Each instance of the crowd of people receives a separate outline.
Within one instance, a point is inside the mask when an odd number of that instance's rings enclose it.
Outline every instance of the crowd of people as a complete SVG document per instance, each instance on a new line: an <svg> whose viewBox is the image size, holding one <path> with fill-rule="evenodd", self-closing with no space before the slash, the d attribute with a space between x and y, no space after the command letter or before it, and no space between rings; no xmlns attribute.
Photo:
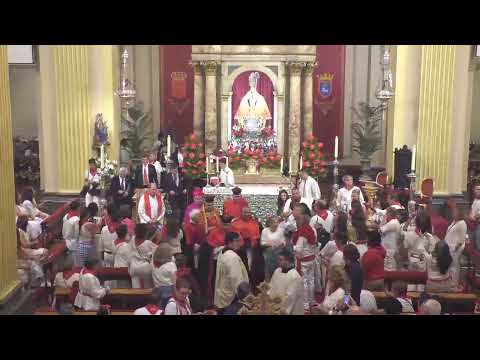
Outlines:
<svg viewBox="0 0 480 360"><path fill-rule="evenodd" d="M300 172L299 184L289 192L283 189L278 193L277 209L273 209L265 225L254 216L239 187L233 187L232 197L225 200L222 210L214 206L214 195L204 195L202 187L196 187L190 192L176 161L163 166L157 162L156 153L146 153L137 169L120 168L107 193L109 202L103 213L99 214L96 163L92 161L85 177L85 205L76 199L63 219L63 235L69 254L58 269L54 286L71 288L78 282L78 291L73 301L76 308L97 311L102 308L102 299L114 288L153 288L148 304L134 312L139 315L235 314L248 304L243 301L263 280L270 283L270 295L282 298L282 307L290 314L342 314L414 313L413 303L407 296L407 291L444 292L461 291L460 258L468 238L467 223L474 224L473 231L480 220L480 185L475 188L476 197L468 218L458 207L453 207L453 220L446 230L433 225L430 210L415 203L401 204L396 196L381 200L372 208L365 201L361 190L353 184L353 177L343 176L344 187L338 191L333 212L322 198L318 184L305 170ZM44 281L40 265L49 252L36 244L43 220L49 216L36 208L33 191L26 188L16 206L19 272L23 278ZM422 271L427 273L427 283L423 285L394 282L382 310L378 309L373 292L385 290L385 271ZM127 268L132 281L122 280L100 282L96 274L100 267ZM434 314L442 311L438 299L425 297L418 308L420 313Z"/></svg>

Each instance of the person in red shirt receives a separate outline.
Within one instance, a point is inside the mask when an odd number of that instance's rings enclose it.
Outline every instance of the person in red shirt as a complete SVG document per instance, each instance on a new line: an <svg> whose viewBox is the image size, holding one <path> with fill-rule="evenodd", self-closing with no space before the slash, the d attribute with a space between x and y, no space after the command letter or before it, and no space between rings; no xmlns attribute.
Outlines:
<svg viewBox="0 0 480 360"><path fill-rule="evenodd" d="M381 236L379 232L375 230L368 232L367 248L368 247L361 260L363 274L364 284L363 288L371 291L382 290L384 289L384 281L385 275L384 264L384 260L386 256L386 251L381 244Z"/></svg>
<svg viewBox="0 0 480 360"><path fill-rule="evenodd" d="M251 209L248 207L243 208L241 217L233 220L231 225L232 231L236 232L240 234L242 247L239 253L240 256L245 263L248 272L250 272L249 277L254 285L264 280L264 262L259 245L260 233L260 228L258 220L253 217Z"/></svg>
<svg viewBox="0 0 480 360"><path fill-rule="evenodd" d="M241 196L241 188L236 187L232 189L233 197L230 199L225 200L224 204L223 215L233 219L242 217L242 210L247 207L248 207L248 203L246 199Z"/></svg>

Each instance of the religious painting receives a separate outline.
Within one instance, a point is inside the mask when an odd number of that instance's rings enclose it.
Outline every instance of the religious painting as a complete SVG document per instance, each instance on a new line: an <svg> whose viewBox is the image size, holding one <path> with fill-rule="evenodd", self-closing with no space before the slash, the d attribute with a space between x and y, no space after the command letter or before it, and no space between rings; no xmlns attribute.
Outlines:
<svg viewBox="0 0 480 360"><path fill-rule="evenodd" d="M254 71L247 71L240 74L235 80L232 87L232 136L229 147L243 152L246 149L255 150L260 149L263 151L276 151L276 141L275 130L273 127L273 114L274 106L273 84L270 78L262 72Z"/></svg>

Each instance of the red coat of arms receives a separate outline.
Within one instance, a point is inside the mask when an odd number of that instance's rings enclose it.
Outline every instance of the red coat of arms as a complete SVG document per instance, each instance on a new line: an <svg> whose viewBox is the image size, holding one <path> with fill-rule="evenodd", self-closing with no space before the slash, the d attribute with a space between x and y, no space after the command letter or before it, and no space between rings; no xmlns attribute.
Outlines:
<svg viewBox="0 0 480 360"><path fill-rule="evenodd" d="M186 72L172 72L170 75L171 94L171 98L169 100L170 104L175 107L177 114L181 115L184 111L190 102L187 98L187 78L188 76Z"/></svg>

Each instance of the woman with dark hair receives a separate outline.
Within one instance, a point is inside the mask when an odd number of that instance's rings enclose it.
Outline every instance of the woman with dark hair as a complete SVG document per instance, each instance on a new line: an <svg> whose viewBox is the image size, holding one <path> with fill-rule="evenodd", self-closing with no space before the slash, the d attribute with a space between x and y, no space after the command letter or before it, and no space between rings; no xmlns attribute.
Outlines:
<svg viewBox="0 0 480 360"><path fill-rule="evenodd" d="M445 237L445 241L450 249L450 253L452 257L452 267L451 265L452 280L456 287L460 285L460 258L462 254L465 247L465 241L467 234L467 226L465 220L465 211L457 206L453 207L453 221L449 226Z"/></svg>
<svg viewBox="0 0 480 360"><path fill-rule="evenodd" d="M343 254L345 265L345 270L350 279L351 286L351 290L350 294L356 303L356 304L360 305L360 296L361 290L363 286L363 279L362 270L359 262L360 254L356 246L352 244L348 244L344 247Z"/></svg>
<svg viewBox="0 0 480 360"><path fill-rule="evenodd" d="M162 242L166 242L170 245L173 255L177 254L182 253L181 244L183 237L183 232L180 226L179 222L177 218L173 216L170 216L166 218L165 226L162 229L157 235L154 239L153 242L158 245Z"/></svg>
<svg viewBox="0 0 480 360"><path fill-rule="evenodd" d="M450 250L448 244L442 240L436 243L434 250L432 254L426 253L425 256L427 271L428 276L425 290L428 292L450 292L459 291L452 279L451 264L452 266L452 258L450 254Z"/></svg>
<svg viewBox="0 0 480 360"><path fill-rule="evenodd" d="M22 191L21 198L21 206L17 207L17 211L21 210L22 215L28 215L30 225L28 230L30 237L37 239L41 232L41 224L49 215L43 212L38 209L37 204L34 197L34 191L32 187L27 187Z"/></svg>
<svg viewBox="0 0 480 360"><path fill-rule="evenodd" d="M287 201L289 198L288 192L284 189L282 189L281 191L280 189L277 199L277 216L282 216L284 211L285 205Z"/></svg>
<svg viewBox="0 0 480 360"><path fill-rule="evenodd" d="M380 290L384 290L384 279L385 277L384 260L386 256L386 252L381 243L381 237L378 231L372 230L367 233L367 250L363 256L361 261L363 274L364 288L371 291Z"/></svg>
<svg viewBox="0 0 480 360"><path fill-rule="evenodd" d="M341 243L346 244L348 241L347 228L348 218L346 214L342 212L339 212L334 219L333 231L331 240L327 242L325 246L320 250L321 266L321 271L322 287L325 289L327 286L328 270L331 266L330 262L333 256L338 250L337 244L336 240L338 239ZM344 264L340 263L339 265L343 266Z"/></svg>
<svg viewBox="0 0 480 360"><path fill-rule="evenodd" d="M367 250L367 233L366 218L365 213L360 201L356 200L352 200L351 219L351 224L355 232L355 239L354 244L357 248L359 252L360 259Z"/></svg>
<svg viewBox="0 0 480 360"><path fill-rule="evenodd" d="M430 216L426 211L422 210L417 213L415 220L415 231L409 231L404 234L404 247L407 249L409 262L408 267L409 271L426 271L426 267L425 256L433 251L436 241L431 232L432 230ZM424 285L413 285L409 284L408 291L424 291Z"/></svg>

